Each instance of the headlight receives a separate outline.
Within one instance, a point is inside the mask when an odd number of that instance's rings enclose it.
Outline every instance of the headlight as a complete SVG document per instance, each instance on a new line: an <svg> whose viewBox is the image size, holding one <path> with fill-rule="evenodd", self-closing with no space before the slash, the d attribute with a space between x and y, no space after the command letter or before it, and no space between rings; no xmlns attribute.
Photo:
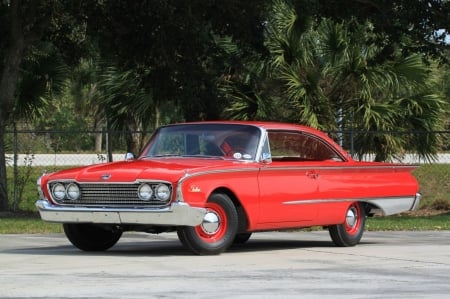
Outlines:
<svg viewBox="0 0 450 299"><path fill-rule="evenodd" d="M71 200L75 200L79 199L80 195L80 190L77 184L73 183L71 183L67 186L66 191L67 197Z"/></svg>
<svg viewBox="0 0 450 299"><path fill-rule="evenodd" d="M147 201L151 199L153 194L153 191L150 185L148 184L143 184L139 186L138 191L138 197L142 200Z"/></svg>
<svg viewBox="0 0 450 299"><path fill-rule="evenodd" d="M56 183L53 187L52 189L52 193L55 198L55 199L59 200L63 200L65 198L66 194L66 189L64 185L60 183Z"/></svg>
<svg viewBox="0 0 450 299"><path fill-rule="evenodd" d="M169 199L170 197L170 190L168 186L164 184L160 184L156 186L155 192L156 198L161 201L165 201Z"/></svg>

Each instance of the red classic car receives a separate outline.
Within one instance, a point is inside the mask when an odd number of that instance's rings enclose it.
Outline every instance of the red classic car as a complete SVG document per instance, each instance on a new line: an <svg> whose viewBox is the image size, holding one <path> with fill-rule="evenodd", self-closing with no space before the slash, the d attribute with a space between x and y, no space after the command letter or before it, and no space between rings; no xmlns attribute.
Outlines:
<svg viewBox="0 0 450 299"><path fill-rule="evenodd" d="M416 166L410 165L354 161L347 153L325 134L314 129L299 125L264 122L221 122L217 121L177 124L159 127L138 158L129 158L124 161L100 164L65 170L41 176L38 181L40 199L35 203L44 221L63 223L65 234L72 244L82 250L93 251L105 250L113 246L125 231L139 231L153 233L176 231L182 244L195 254L219 254L234 244L246 242L254 232L320 226L327 227L334 243L338 246L353 246L360 242L364 229L366 217L376 214L389 215L417 209L420 199L417 180L410 173Z"/></svg>

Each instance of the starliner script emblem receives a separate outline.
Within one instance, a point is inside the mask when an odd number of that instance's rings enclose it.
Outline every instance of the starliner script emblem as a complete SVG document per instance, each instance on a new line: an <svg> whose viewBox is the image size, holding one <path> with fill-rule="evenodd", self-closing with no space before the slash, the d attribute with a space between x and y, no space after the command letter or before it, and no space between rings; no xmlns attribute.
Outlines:
<svg viewBox="0 0 450 299"><path fill-rule="evenodd" d="M111 174L104 174L102 175L101 176L102 181L103 180L107 180L111 178Z"/></svg>

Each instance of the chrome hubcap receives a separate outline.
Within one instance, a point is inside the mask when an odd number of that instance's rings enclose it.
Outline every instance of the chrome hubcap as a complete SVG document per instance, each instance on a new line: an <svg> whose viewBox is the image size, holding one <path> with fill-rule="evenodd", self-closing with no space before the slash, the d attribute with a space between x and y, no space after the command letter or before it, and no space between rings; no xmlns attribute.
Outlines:
<svg viewBox="0 0 450 299"><path fill-rule="evenodd" d="M201 224L203 231L207 233L208 234L213 234L217 232L219 228L220 224L220 220L218 215L216 213L212 212L208 212L204 217L202 224Z"/></svg>
<svg viewBox="0 0 450 299"><path fill-rule="evenodd" d="M352 207L347 212L346 218L346 222L347 226L352 227L354 227L357 221L357 213L356 209Z"/></svg>

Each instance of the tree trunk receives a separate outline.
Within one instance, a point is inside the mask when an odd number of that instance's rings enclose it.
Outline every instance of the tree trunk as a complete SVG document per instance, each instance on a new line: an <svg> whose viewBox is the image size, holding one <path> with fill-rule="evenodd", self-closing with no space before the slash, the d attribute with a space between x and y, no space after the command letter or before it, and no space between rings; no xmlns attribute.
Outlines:
<svg viewBox="0 0 450 299"><path fill-rule="evenodd" d="M155 106L155 124L154 122L155 128L153 129L157 129L160 125L160 113L161 115L160 111L159 104L160 103L156 102L154 108Z"/></svg>
<svg viewBox="0 0 450 299"><path fill-rule="evenodd" d="M127 148L127 152L129 152L136 156L140 153L142 146L143 127L141 122L135 119L130 118L129 120L129 124L127 126L126 138Z"/></svg>
<svg viewBox="0 0 450 299"><path fill-rule="evenodd" d="M96 130L95 137L95 152L99 155L102 151L103 131L102 133L102 123L100 120L96 119L95 120L95 132Z"/></svg>
<svg viewBox="0 0 450 299"><path fill-rule="evenodd" d="M20 1L11 1L10 16L10 35L8 47L6 50L5 61L4 67L2 71L0 83L0 168L0 211L6 211L8 208L8 197L6 171L5 146L5 133L6 127L12 120L15 103L15 96L16 88L19 76L20 65L25 47L25 40L19 12L21 5Z"/></svg>

